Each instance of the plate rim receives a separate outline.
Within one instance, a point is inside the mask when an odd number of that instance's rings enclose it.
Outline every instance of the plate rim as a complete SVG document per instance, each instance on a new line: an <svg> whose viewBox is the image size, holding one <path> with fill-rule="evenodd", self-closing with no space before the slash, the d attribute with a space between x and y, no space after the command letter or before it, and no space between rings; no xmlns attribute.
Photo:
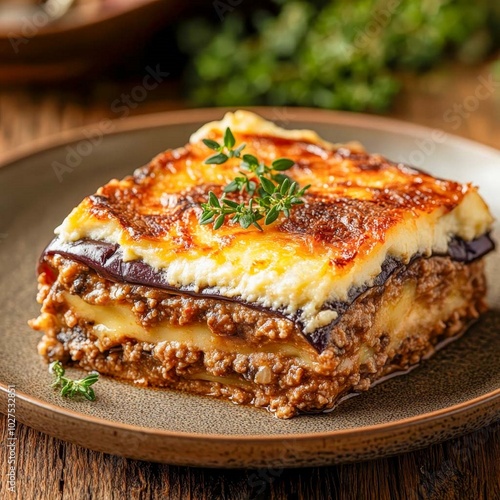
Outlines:
<svg viewBox="0 0 500 500"><path fill-rule="evenodd" d="M33 406L55 413L60 416L68 416L74 419L95 425L101 425L111 428L119 428L124 431L178 438L214 440L218 441L223 440L248 442L257 440L262 441L277 441L293 439L298 440L309 440L317 438L327 438L360 436L370 434L376 431L384 432L403 428L408 426L429 423L441 417L459 416L478 407L497 402L500 409L500 388L476 398L445 408L403 419L368 426L322 432L308 433L294 433L288 434L284 433L268 435L262 434L214 434L178 431L149 427L144 427L106 419L82 413L50 403L38 398L16 390L16 397ZM0 389L5 395L9 393L8 386L0 380ZM277 418L270 413L269 418Z"/></svg>
<svg viewBox="0 0 500 500"><path fill-rule="evenodd" d="M13 148L9 151L0 154L0 169L8 166L29 156L46 152L82 139L86 130L105 123L114 125L112 131L103 131L102 135L107 137L150 128L159 128L166 125L185 124L195 121L201 120L205 122L220 118L224 113L242 109L260 114L269 119L272 112L284 108L275 106L254 106L242 107L212 107L172 110L155 113L142 114L120 118L105 118L82 126L74 127L39 138ZM451 141L453 145L467 146L476 150L480 149L487 155L498 156L500 162L500 149L483 143L438 129L406 121L384 116L353 112L302 107L285 107L290 114L288 118L291 122L299 119L327 124L332 122L332 117L337 117L348 126L363 126L370 129L377 130L383 129L388 132L402 133L402 127L415 138L421 138L436 130L443 132L446 136L446 141Z"/></svg>
<svg viewBox="0 0 500 500"><path fill-rule="evenodd" d="M69 418L92 426L125 431L136 434L190 441L249 444L259 442L278 443L292 439L296 441L307 441L373 437L392 431L415 428L451 417L459 418L482 407L500 409L500 388L452 406L402 419L366 426L308 433L250 434L229 434L177 431L152 427L144 427L90 415L56 405L17 390L16 397L24 401L29 407L54 413L61 417ZM32 141L0 155L0 174L9 167L15 168L17 162L80 141L85 137L83 133L91 128L108 121L113 124L113 129L102 134L107 137L142 130L159 128L163 126L185 124L197 121L204 122L220 118L222 114L240 108L234 107L215 107L168 111L123 118L107 119L64 131ZM322 110L311 108L286 108L290 123L300 120L326 124L333 123L356 127L406 135L416 138L426 137L436 129L392 118L350 112ZM446 133L446 142L452 147L471 148L500 160L500 150L466 138ZM247 107L243 108L269 117L280 107ZM8 385L0 380L0 390L3 394L8 393ZM466 425L461 424L457 435Z"/></svg>

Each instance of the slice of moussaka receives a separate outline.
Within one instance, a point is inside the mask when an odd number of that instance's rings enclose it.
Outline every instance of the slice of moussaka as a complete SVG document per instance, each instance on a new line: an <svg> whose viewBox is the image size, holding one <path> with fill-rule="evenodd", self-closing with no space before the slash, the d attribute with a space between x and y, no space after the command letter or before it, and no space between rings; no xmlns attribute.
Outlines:
<svg viewBox="0 0 500 500"><path fill-rule="evenodd" d="M38 345L41 356L144 385L172 388L266 408L280 418L331 409L347 393L368 389L372 383L394 372L407 370L435 351L438 344L458 335L485 310L484 255L495 248L489 234L494 220L475 186L433 177L422 171L368 153L358 144L331 144L308 130L284 130L250 112L238 111L201 127L184 147L164 152L123 180L112 180L82 201L55 231L56 236L42 254L38 268L40 316L29 324L45 334ZM287 208L278 201L294 193L298 194ZM232 215L220 218L222 206ZM271 201L274 186L281 190Z"/></svg>

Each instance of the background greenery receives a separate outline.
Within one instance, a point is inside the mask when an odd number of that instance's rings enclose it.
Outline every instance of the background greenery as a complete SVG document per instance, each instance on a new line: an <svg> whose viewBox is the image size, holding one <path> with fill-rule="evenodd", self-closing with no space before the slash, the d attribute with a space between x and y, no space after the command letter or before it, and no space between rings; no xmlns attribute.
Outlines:
<svg viewBox="0 0 500 500"><path fill-rule="evenodd" d="M383 111L389 107L400 87L401 73L423 71L453 59L466 63L474 63L494 55L500 46L500 2L496 0L369 0L349 1L337 0L291 1L277 0L269 1L257 8L245 6L245 0L238 2L213 2L217 16L191 19L180 26L177 38L181 51L189 55L188 67L184 76L190 100L196 105L297 105L361 111Z"/></svg>

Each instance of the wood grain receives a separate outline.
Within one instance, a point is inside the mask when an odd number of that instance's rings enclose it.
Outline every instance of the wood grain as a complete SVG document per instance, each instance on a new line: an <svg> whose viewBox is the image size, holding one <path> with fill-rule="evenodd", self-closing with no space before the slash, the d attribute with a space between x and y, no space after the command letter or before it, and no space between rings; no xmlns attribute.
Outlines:
<svg viewBox="0 0 500 500"><path fill-rule="evenodd" d="M319 468L239 470L205 469L188 468L130 460L92 451L46 436L20 424L17 428L18 445L17 454L17 494L12 494L6 490L5 482L0 483L0 498L83 499L158 499L162 498L177 499L303 499L423 499L442 500L463 499L500 499L500 422L473 433L420 451L394 457L361 463ZM0 433L3 444L6 419L0 419ZM6 473L6 457L2 449L2 479Z"/></svg>
<svg viewBox="0 0 500 500"><path fill-rule="evenodd" d="M91 451L47 436L20 424L16 427L17 447L16 454L17 492L11 494L7 489L7 420L3 415L0 419L0 498L37 499L239 499L398 499L405 500L500 499L500 421L474 433L412 453L368 462L320 468L243 470L195 469L135 461ZM68 88L50 89L28 88L0 90L0 154L37 138L51 135L63 130L93 123L105 118L119 118L112 104L138 82L104 82L85 88L74 89ZM445 68L417 79L409 78L391 116L464 136L500 148L500 93L497 86L483 99L477 99L477 108L459 121L449 121L450 113L458 113L456 106L468 105L471 110L482 77L488 80L491 69L487 65L473 69ZM145 100L128 110L131 115L184 107L177 86L167 83L150 92Z"/></svg>

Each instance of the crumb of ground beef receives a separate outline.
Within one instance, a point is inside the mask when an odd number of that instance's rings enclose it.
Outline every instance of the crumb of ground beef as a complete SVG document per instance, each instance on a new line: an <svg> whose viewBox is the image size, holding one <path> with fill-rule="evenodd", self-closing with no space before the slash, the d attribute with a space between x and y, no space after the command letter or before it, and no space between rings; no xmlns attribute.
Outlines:
<svg viewBox="0 0 500 500"><path fill-rule="evenodd" d="M300 412L312 412L332 408L347 392L366 390L376 381L392 372L405 370L433 352L436 344L443 338L454 336L465 328L468 322L485 310L483 298L486 290L482 262L478 261L465 265L444 257L420 259L390 277L384 285L367 290L347 310L332 330L327 347L309 363L298 357L277 352L227 352L217 349L204 352L194 346L180 342L151 343L128 340L117 346L108 344L89 333L92 327L65 307L60 291L68 289L94 304L122 303L130 305L142 323L155 324L159 318L179 324L205 321L216 335L251 337L254 345L262 346L262 337L287 345L295 327L292 322L250 309L241 305L172 295L162 291L108 282L83 266L58 257L52 257L62 270L56 282L49 286L42 274L40 281L40 298L43 302L42 315L31 322L32 328L46 332L39 346L39 353L49 360L58 359L143 385L169 387L229 399L237 403L267 408L281 418L289 418ZM410 333L395 349L387 332L374 329L381 309L400 295L407 282L414 283L417 298L430 311L439 311L454 290L459 289L463 297L462 304L435 324L429 325L422 321L421 331ZM371 355L361 363L359 356L361 347L369 349Z"/></svg>

